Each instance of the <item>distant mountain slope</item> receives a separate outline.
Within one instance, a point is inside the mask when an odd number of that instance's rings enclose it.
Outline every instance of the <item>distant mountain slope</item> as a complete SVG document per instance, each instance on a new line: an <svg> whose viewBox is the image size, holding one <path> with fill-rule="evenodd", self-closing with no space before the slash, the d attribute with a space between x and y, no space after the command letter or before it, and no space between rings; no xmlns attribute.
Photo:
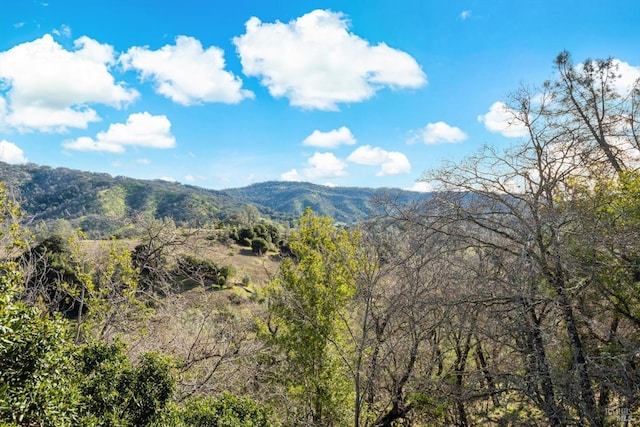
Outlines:
<svg viewBox="0 0 640 427"><path fill-rule="evenodd" d="M63 219L70 221L74 225L89 230L102 229L106 232L121 225L124 219L143 212L148 212L159 218L170 217L179 222L207 221L223 217L231 212L241 209L244 203L227 194L221 192L157 180L141 180L123 177L113 177L107 174L92 173L62 168L53 168L31 164L23 165L10 165L0 162L0 181L4 181L9 189L20 203L30 222L48 221Z"/></svg>
<svg viewBox="0 0 640 427"><path fill-rule="evenodd" d="M253 184L246 187L224 190L224 192L248 203L264 206L274 211L287 213L297 217L309 206L317 213L323 215L331 217L339 222L352 223L369 218L380 208L375 201L388 197L401 202L409 202L427 199L431 194L412 192L398 189L386 188L331 187L302 182L287 182L271 181L262 183Z"/></svg>
<svg viewBox="0 0 640 427"><path fill-rule="evenodd" d="M288 220L298 217L308 205L318 214L329 216L342 223L352 223L369 218L378 209L373 199L388 196L403 201L422 200L430 195L394 189L382 189L331 187L299 182L266 182L245 187L218 191L157 180L142 180L104 174L30 164L22 165L10 165L0 161L0 178L19 201L32 225L41 221L49 222L60 219L69 220L73 226L79 226L98 235L112 232L124 223L127 217L143 212L150 213L159 218L169 217L180 223L205 223L213 219L222 219L240 210L248 204L253 204L266 216L275 220Z"/></svg>

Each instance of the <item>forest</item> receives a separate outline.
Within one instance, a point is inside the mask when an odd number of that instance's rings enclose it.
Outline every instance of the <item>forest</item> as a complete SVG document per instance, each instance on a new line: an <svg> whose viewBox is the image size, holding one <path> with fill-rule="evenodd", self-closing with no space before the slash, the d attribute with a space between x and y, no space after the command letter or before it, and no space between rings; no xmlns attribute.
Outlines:
<svg viewBox="0 0 640 427"><path fill-rule="evenodd" d="M392 196L377 197L375 215L354 224L339 223L309 207L292 223L271 220L251 205L222 220L205 213L196 226L144 213L127 219L127 232L90 240L86 230L29 224L6 182L0 192L0 424L10 426L533 426L590 426L631 425L640 418L640 84L622 79L615 60L586 60L576 65L566 51L555 58L551 80L514 90L507 103L510 125L526 131L527 135L508 147L486 146L461 162L445 163L421 177L436 188L429 198L408 200Z"/></svg>

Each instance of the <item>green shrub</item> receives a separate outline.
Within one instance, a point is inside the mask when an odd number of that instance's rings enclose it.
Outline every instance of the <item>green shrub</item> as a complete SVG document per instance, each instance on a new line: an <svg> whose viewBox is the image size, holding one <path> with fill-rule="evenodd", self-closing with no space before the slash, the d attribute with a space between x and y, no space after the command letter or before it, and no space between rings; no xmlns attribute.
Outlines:
<svg viewBox="0 0 640 427"><path fill-rule="evenodd" d="M70 335L62 320L55 316L50 317L33 306L29 306L17 300L18 293L22 278L15 265L3 264L0 273L0 425L66 426L78 417L79 392L75 382L73 367L68 361L74 350Z"/></svg>
<svg viewBox="0 0 640 427"><path fill-rule="evenodd" d="M122 343L108 344L97 342L83 347L76 358L75 364L80 374L80 388L82 395L82 411L84 415L82 425L103 426L150 426L159 420L166 407L171 401L175 388L175 380L171 372L171 364L168 358L156 353L150 353L143 355L137 366L132 365L125 352L125 347Z"/></svg>
<svg viewBox="0 0 640 427"><path fill-rule="evenodd" d="M190 399L186 403L183 414L183 420L186 425L196 427L271 427L275 425L272 421L272 413L269 408L249 398L238 397L226 392L215 398L207 397L199 397Z"/></svg>
<svg viewBox="0 0 640 427"><path fill-rule="evenodd" d="M225 265L220 268L218 274L218 286L222 287L230 283L230 280L235 276L236 272L235 266L230 265Z"/></svg>
<svg viewBox="0 0 640 427"><path fill-rule="evenodd" d="M269 248L269 244L265 239L261 238L257 238L252 241L251 246L252 250L255 254L262 255L267 252Z"/></svg>

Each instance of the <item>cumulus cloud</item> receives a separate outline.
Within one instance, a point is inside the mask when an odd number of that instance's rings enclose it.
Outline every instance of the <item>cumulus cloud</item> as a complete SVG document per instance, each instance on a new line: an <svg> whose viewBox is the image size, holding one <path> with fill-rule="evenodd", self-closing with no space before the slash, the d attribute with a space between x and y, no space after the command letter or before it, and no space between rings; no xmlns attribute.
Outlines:
<svg viewBox="0 0 640 427"><path fill-rule="evenodd" d="M24 155L24 151L15 144L6 140L0 140L0 161L5 162L11 164L22 164L27 163L27 159Z"/></svg>
<svg viewBox="0 0 640 427"><path fill-rule="evenodd" d="M325 10L315 10L287 23L264 23L254 16L246 22L246 33L233 39L241 59L244 75L261 78L262 85L266 86L273 97L287 97L291 105L309 109L337 110L339 103L359 102L371 98L381 87L402 88L418 88L426 84L426 76L414 58L405 52L390 47L383 43L372 46L365 40L349 31L349 22L343 14Z"/></svg>
<svg viewBox="0 0 640 427"><path fill-rule="evenodd" d="M300 172L296 169L292 169L282 174L280 179L287 181L302 181L307 180L311 181L319 179L331 178L343 176L347 175L346 169L347 165L344 161L337 158L334 154L329 152L325 153L316 152L311 157L307 159L307 167Z"/></svg>
<svg viewBox="0 0 640 427"><path fill-rule="evenodd" d="M230 72L225 70L224 50L214 46L204 49L200 41L192 37L178 36L174 45L167 45L157 50L151 50L147 47L132 47L124 54L119 57L124 69L134 69L138 71L142 80L151 80L156 84L156 92L184 106L206 102L219 102L233 104L254 96L252 92L242 89L242 80Z"/></svg>
<svg viewBox="0 0 640 427"><path fill-rule="evenodd" d="M303 178L298 171L295 168L281 174L280 178L284 181L291 181L296 182L303 181Z"/></svg>
<svg viewBox="0 0 640 427"><path fill-rule="evenodd" d="M433 145L443 143L456 143L461 142L467 139L467 135L460 128L451 126L442 121L434 123L428 123L425 128L415 132L413 136L409 142L413 142L419 140L429 145Z"/></svg>
<svg viewBox="0 0 640 427"><path fill-rule="evenodd" d="M623 61L615 59L613 61L617 68L618 73L619 77L615 82L615 86L614 87L617 92L624 96L628 94L633 87L637 80L640 79L640 67L635 67Z"/></svg>
<svg viewBox="0 0 640 427"><path fill-rule="evenodd" d="M322 132L318 130L314 130L311 135L310 135L303 140L303 145L325 148L334 148L342 144L348 145L352 145L356 143L356 139L348 128L344 126L327 132Z"/></svg>
<svg viewBox="0 0 640 427"><path fill-rule="evenodd" d="M375 174L378 176L383 176L403 174L411 172L411 166L409 160L403 153L397 152L390 152L378 147L372 147L368 145L364 145L359 147L350 154L347 160L356 164L374 166L380 166L380 170Z"/></svg>
<svg viewBox="0 0 640 427"><path fill-rule="evenodd" d="M123 82L116 82L110 71L110 67L114 65L114 54L111 45L103 44L84 36L74 41L74 50L68 51L54 41L51 35L47 34L36 40L17 45L7 51L0 52L0 82L7 89L5 124L23 130L37 130L49 132L64 131L69 127L78 128L86 128L89 123L101 120L89 104L103 104L118 108L135 100L139 95L137 91L127 88Z"/></svg>
<svg viewBox="0 0 640 427"><path fill-rule="evenodd" d="M464 10L459 14L460 19L465 20L471 17L471 11L469 10Z"/></svg>
<svg viewBox="0 0 640 427"><path fill-rule="evenodd" d="M435 191L435 188L431 183L423 181L416 181L411 187L407 188L406 187L405 190L418 192L431 192Z"/></svg>
<svg viewBox="0 0 640 427"><path fill-rule="evenodd" d="M477 117L479 122L483 123L488 131L495 133L499 133L506 137L522 137L527 135L527 130L520 120L517 119L517 112L509 108L502 102L498 101L491 105L488 113Z"/></svg>
<svg viewBox="0 0 640 427"><path fill-rule="evenodd" d="M111 153L123 153L126 149L120 145L102 141L98 139L96 140L90 137L79 137L74 140L63 142L63 147L70 150L81 151L106 152Z"/></svg>
<svg viewBox="0 0 640 427"><path fill-rule="evenodd" d="M167 117L163 115L154 116L147 112L130 114L126 123L111 124L106 132L99 132L95 139L88 137L81 137L74 140L64 142L63 146L69 150L120 153L125 152L125 146L134 146L161 149L171 148L175 146L175 138L170 131L171 124Z"/></svg>
<svg viewBox="0 0 640 427"><path fill-rule="evenodd" d="M303 169L304 176L313 179L338 177L347 175L346 170L347 164L343 161L337 158L334 154L329 152L323 153L316 152L314 155L309 158L307 162L310 167Z"/></svg>

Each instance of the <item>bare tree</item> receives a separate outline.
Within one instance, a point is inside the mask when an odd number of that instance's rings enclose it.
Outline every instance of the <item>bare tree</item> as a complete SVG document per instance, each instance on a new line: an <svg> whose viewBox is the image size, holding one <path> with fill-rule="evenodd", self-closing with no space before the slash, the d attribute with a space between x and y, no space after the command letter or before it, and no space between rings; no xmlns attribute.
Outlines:
<svg viewBox="0 0 640 427"><path fill-rule="evenodd" d="M455 381L456 415L452 420L458 425L467 425L470 412L477 420L478 406L473 404L474 395L491 396L494 405L518 395L524 405L537 405L549 424L559 426L579 422L596 426L605 424L606 404L622 397L628 411L637 401L631 397L637 389L633 347L638 331L633 312L639 304L629 290L637 271L636 242L620 232L636 236L633 195L638 183L630 168L638 157L637 118L638 82L622 91L614 60L588 61L575 67L565 52L555 60L559 78L533 90L523 87L511 97L509 110L513 115L511 122L527 129L527 137L505 151L487 147L468 159L425 174L423 179L437 185L439 193L420 209L388 209L392 217L444 236L459 256L442 259L463 261L449 267L449 271L466 270L467 290L458 287L455 300L471 310L461 311L459 323L445 329L455 357L451 372ZM512 365L488 364L484 348L495 350ZM613 358L603 355L603 346L612 345L624 354ZM470 372L473 348L478 372ZM469 325L466 334L453 333L463 324ZM474 375L482 381L483 389L474 389ZM618 380L607 380L606 373L618 372Z"/></svg>

